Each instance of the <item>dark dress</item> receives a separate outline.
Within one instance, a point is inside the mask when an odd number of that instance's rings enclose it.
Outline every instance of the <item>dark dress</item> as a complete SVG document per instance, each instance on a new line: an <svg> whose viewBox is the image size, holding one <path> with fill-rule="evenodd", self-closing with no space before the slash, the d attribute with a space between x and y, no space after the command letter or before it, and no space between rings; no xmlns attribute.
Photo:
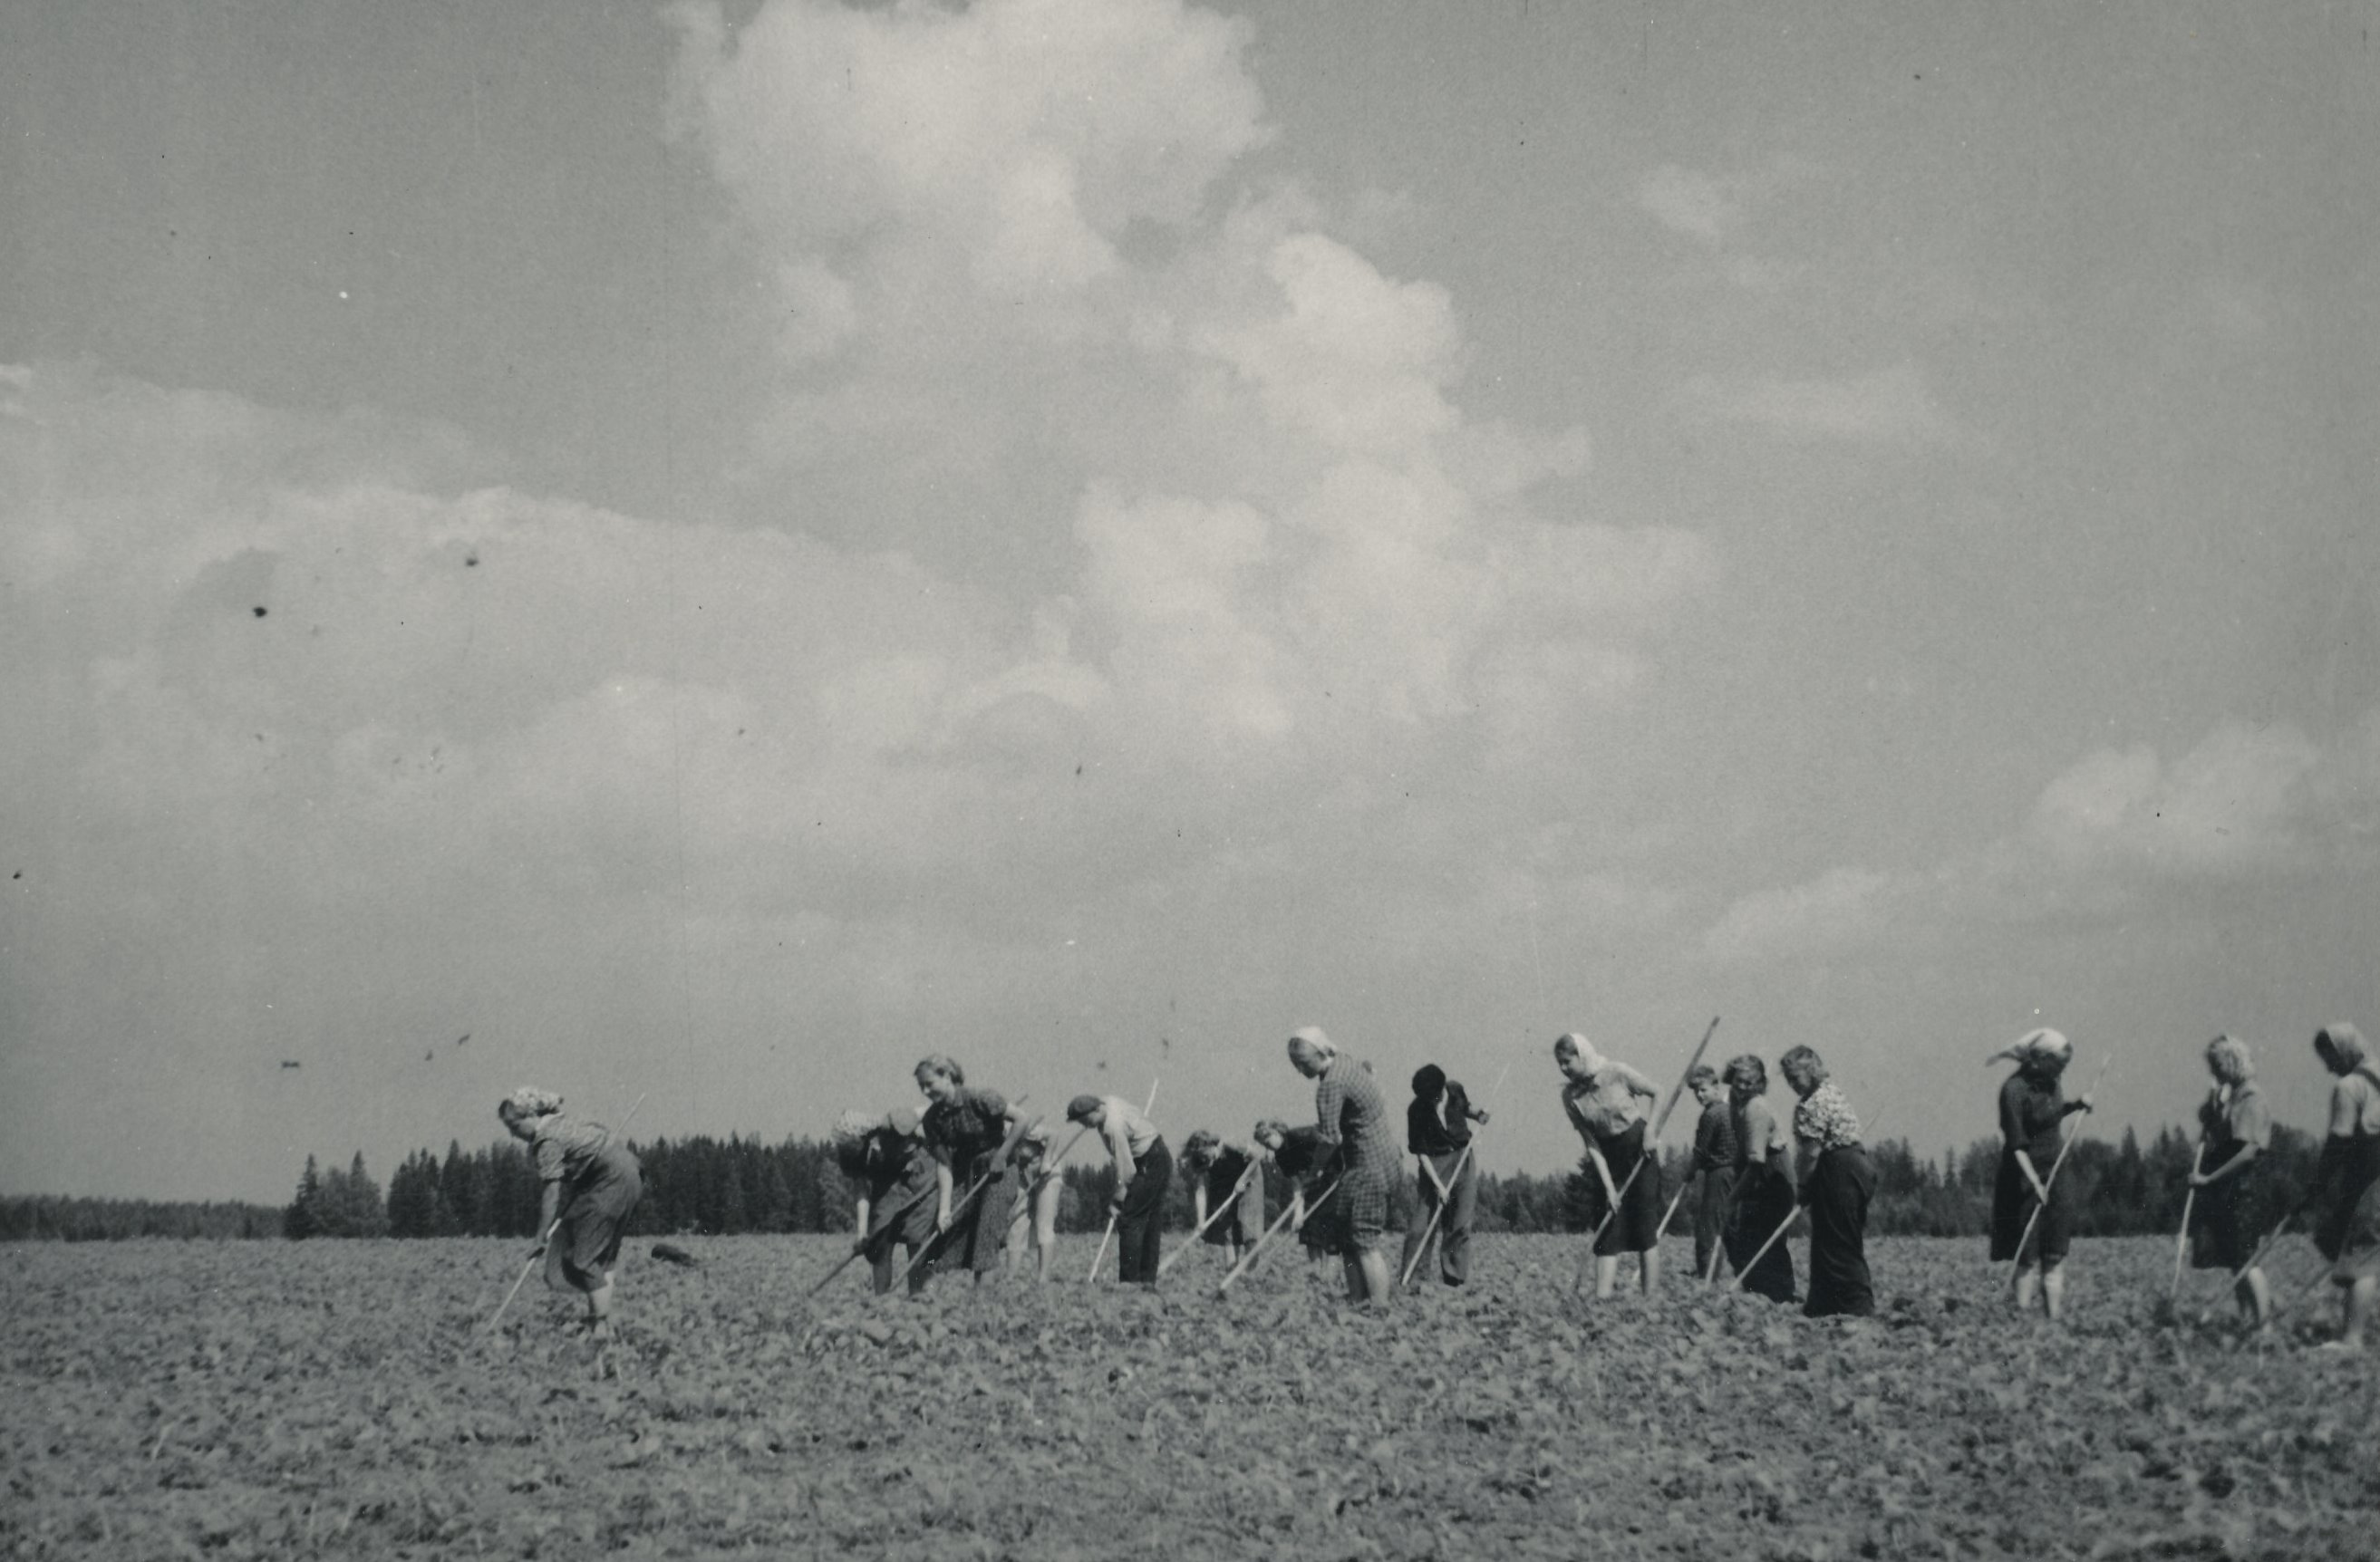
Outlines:
<svg viewBox="0 0 2380 1562"><path fill-rule="evenodd" d="M1007 1132L1005 1098L988 1089L963 1088L953 1100L928 1108L922 1133L936 1158L950 1167L953 1182L952 1224L934 1246L934 1267L956 1266L980 1274L995 1271L1002 1262L1017 1181L1013 1168L999 1164L999 1153ZM980 1192L962 1208L960 1202L983 1179Z"/></svg>
<svg viewBox="0 0 2380 1562"><path fill-rule="evenodd" d="M2198 1190L2192 1207L2192 1266L2196 1269L2237 1270L2247 1265L2268 1225L2277 1219L2279 1212L2271 1208L2262 1154L2247 1167L2218 1182ZM2240 1088L2227 1103L2211 1096L2200 1108L2204 1149L2199 1161L2201 1170L2212 1171L2226 1165L2252 1142L2262 1152L2269 1139L2268 1120L2260 1094L2252 1083Z"/></svg>
<svg viewBox="0 0 2380 1562"><path fill-rule="evenodd" d="M1820 1155L1812 1171L1807 1208L1810 1226L1810 1286L1804 1312L1807 1316L1869 1315L1875 1311L1873 1289L1863 1246L1867 1211L1876 1185L1876 1173L1864 1146L1854 1144L1833 1147Z"/></svg>
<svg viewBox="0 0 2380 1562"><path fill-rule="evenodd" d="M2071 1232L2070 1183L2061 1176L2050 1182L2048 1205L2036 1222L2033 1215L2039 1204L2015 1158L2020 1148L2031 1158L2036 1176L2048 1181L2061 1149L2060 1125L2068 1113L2057 1081L2038 1082L2020 1069L2005 1081L1999 1094L1999 1119L2003 1145L1996 1177L1991 1220L1990 1260L2000 1263L2019 1257L2019 1242L2025 1242L2025 1257L2054 1266L2067 1255ZM2024 1235L2029 1222L2033 1228L2029 1242Z"/></svg>
<svg viewBox="0 0 2380 1562"><path fill-rule="evenodd" d="M869 1227L864 1234L871 1264L887 1256L897 1244L915 1256L932 1240L936 1204L935 1161L920 1141L879 1128L837 1156L841 1168L863 1187L869 1205Z"/></svg>
<svg viewBox="0 0 2380 1562"><path fill-rule="evenodd" d="M1227 1212L1222 1208L1252 1165L1257 1164L1241 1150L1226 1146L1219 1148L1202 1174L1210 1220L1201 1239L1208 1244L1252 1243L1261 1238L1265 1224L1264 1211L1265 1196L1262 1174L1260 1168Z"/></svg>
<svg viewBox="0 0 2380 1562"><path fill-rule="evenodd" d="M1301 1245L1314 1253L1337 1252L1341 1245L1339 1212L1342 1206L1334 1190L1318 1207L1310 1195L1330 1180L1328 1173L1336 1167L1334 1147L1324 1144L1315 1127L1302 1126L1285 1130L1281 1144L1274 1153L1274 1166L1293 1184L1293 1189L1303 1188L1309 1195L1306 1219L1297 1233Z"/></svg>
<svg viewBox="0 0 2380 1562"><path fill-rule="evenodd" d="M1617 1135L1597 1138L1597 1146L1605 1160L1613 1186L1621 1190L1619 1214L1606 1221L1612 1206L1600 1180L1590 1173L1585 1177L1589 1229L1601 1229L1593 1247L1597 1256L1613 1256L1653 1249L1663 1212L1662 1174L1657 1159L1647 1160L1645 1147L1649 1125L1640 1118Z"/></svg>
<svg viewBox="0 0 2380 1562"><path fill-rule="evenodd" d="M1733 1206L1722 1242L1730 1266L1742 1277L1742 1290L1788 1304L1799 1299L1791 1245L1782 1239L1769 1244L1755 1265L1744 1266L1796 1209L1796 1193L1790 1168L1790 1154L1776 1138L1775 1120L1765 1103L1757 1100L1730 1108L1735 1183Z"/></svg>

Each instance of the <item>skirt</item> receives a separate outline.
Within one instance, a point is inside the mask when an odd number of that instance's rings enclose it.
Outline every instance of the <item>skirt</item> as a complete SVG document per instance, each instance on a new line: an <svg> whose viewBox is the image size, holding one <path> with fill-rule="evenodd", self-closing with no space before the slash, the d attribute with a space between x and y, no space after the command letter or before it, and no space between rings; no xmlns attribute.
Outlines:
<svg viewBox="0 0 2380 1562"><path fill-rule="evenodd" d="M1738 1173L1736 1196L1722 1242L1730 1265L1742 1277L1742 1289L1776 1302L1789 1303L1797 1299L1796 1277L1789 1242L1780 1238L1747 1270L1744 1266L1795 1210L1796 1199L1791 1177L1773 1166L1755 1162Z"/></svg>
<svg viewBox="0 0 2380 1562"><path fill-rule="evenodd" d="M2322 1204L2323 1212L2313 1234L2318 1251L2333 1263L2332 1279L2342 1285L2380 1276L2380 1135L2359 1134L2350 1140L2344 1166Z"/></svg>
<svg viewBox="0 0 2380 1562"><path fill-rule="evenodd" d="M2246 1265L2271 1222L2277 1218L2278 1212L2268 1210L2261 1156L2244 1169L2214 1185L2198 1190L2192 1207L2191 1265L2193 1269L2234 1271ZM2207 1167L2226 1165L2240 1146L2233 1144L2217 1148L2204 1158Z"/></svg>
<svg viewBox="0 0 2380 1562"><path fill-rule="evenodd" d="M2071 1183L2061 1176L2050 1184L2048 1205L2036 1221L2033 1216L2039 1204L2010 1150L2003 1150L1996 1177L1991 1217L1989 1258L1996 1263L2018 1259L2020 1242L2024 1243L2024 1258L2047 1265L2059 1264L2069 1252L2071 1231ZM2035 1161L2035 1174L2047 1179L2053 1167ZM2028 1223L2033 1227L2029 1241L2024 1235Z"/></svg>
<svg viewBox="0 0 2380 1562"><path fill-rule="evenodd" d="M898 1182L872 1198L867 1252L872 1261L888 1254L895 1245L904 1246L914 1258L932 1241L937 1203L935 1185L929 1181L922 1189Z"/></svg>
<svg viewBox="0 0 2380 1562"><path fill-rule="evenodd" d="M952 1224L934 1245L933 1268L965 1269L979 1275L996 1271L1004 1260L1007 1232L1019 1181L1013 1168L993 1169L990 1154L971 1164L966 1176L953 1192L953 1212ZM982 1179L979 1192L961 1208L957 1203Z"/></svg>
<svg viewBox="0 0 2380 1562"><path fill-rule="evenodd" d="M1260 1166L1246 1180L1246 1185L1228 1210L1222 1208L1223 1201L1231 1197L1238 1180L1218 1177L1210 1170L1205 1180L1210 1222L1201 1239L1210 1245L1252 1244L1260 1239L1264 1230L1264 1176Z"/></svg>
<svg viewBox="0 0 2380 1562"><path fill-rule="evenodd" d="M642 1195L641 1169L635 1156L624 1145L611 1144L602 1149L589 1167L565 1186L557 1228L547 1245L543 1272L545 1282L552 1290L590 1291L604 1284L619 1254L625 1225Z"/></svg>
<svg viewBox="0 0 2380 1562"><path fill-rule="evenodd" d="M1606 1220L1612 1207L1599 1179L1587 1173L1589 1230L1602 1227L1594 1247L1598 1257L1652 1250L1664 1210L1661 1170L1657 1160L1648 1160L1645 1152L1646 1124L1640 1120L1614 1138L1597 1144L1616 1189L1624 1186L1617 1217Z"/></svg>
<svg viewBox="0 0 2380 1562"><path fill-rule="evenodd" d="M1875 1311L1873 1289L1864 1250L1865 1220L1876 1181L1872 1163L1863 1146L1848 1144L1822 1153L1812 1173L1808 1205L1810 1227L1810 1285L1804 1312L1807 1316L1869 1315Z"/></svg>

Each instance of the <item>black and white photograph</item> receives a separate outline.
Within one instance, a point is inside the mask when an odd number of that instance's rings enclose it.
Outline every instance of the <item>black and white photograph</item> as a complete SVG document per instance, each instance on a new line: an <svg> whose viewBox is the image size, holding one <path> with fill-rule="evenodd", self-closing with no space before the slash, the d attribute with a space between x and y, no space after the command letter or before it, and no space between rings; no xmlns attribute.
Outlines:
<svg viewBox="0 0 2380 1562"><path fill-rule="evenodd" d="M932 1562L2324 1558L2373 1554L2380 1483L2380 0L0 0L0 1555L29 1559L776 1557Z"/></svg>

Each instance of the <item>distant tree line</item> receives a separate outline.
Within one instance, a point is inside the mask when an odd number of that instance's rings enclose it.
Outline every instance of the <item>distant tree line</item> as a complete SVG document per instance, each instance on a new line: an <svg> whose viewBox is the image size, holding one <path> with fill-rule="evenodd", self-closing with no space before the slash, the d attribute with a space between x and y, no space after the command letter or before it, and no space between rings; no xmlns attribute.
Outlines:
<svg viewBox="0 0 2380 1562"><path fill-rule="evenodd" d="M279 1210L237 1203L193 1204L42 1197L0 1198L0 1240L94 1241L152 1236L186 1238L528 1236L535 1233L541 1190L526 1147L508 1139L468 1153L452 1142L443 1157L424 1148L406 1157L383 1194L358 1153L346 1169L323 1173L310 1156L290 1205ZM836 1166L831 1144L791 1137L776 1144L734 1135L662 1139L634 1148L644 1168L646 1194L629 1229L634 1235L833 1232L851 1230L856 1191ZM2129 1128L2119 1142L2078 1138L2058 1178L2073 1190L2078 1235L2172 1234L2178 1228L2196 1138L2168 1126L2144 1147ZM1873 1149L1878 1178L1869 1225L1875 1235L1979 1236L1986 1230L1999 1144L1988 1137L1929 1161L1903 1140L1887 1140ZM1476 1229L1485 1232L1573 1232L1586 1229L1590 1169L1585 1161L1559 1174L1481 1174ZM1063 1167L1058 1228L1064 1232L1100 1231L1115 1174L1103 1160ZM2319 1144L2309 1134L2277 1126L2263 1173L2273 1218L2310 1181ZM1176 1176L1169 1223L1183 1231L1193 1225L1191 1178ZM1271 1208L1277 1213L1288 1195L1285 1181L1268 1170ZM1687 1164L1683 1151L1664 1156L1671 1190Z"/></svg>

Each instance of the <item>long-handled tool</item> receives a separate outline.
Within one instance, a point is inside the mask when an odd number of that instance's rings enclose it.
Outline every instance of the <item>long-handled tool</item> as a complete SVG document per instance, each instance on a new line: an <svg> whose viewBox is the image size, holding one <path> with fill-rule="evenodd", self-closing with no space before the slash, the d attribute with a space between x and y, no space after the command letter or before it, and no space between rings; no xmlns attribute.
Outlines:
<svg viewBox="0 0 2380 1562"><path fill-rule="evenodd" d="M891 1229L906 1215L937 1192L934 1188L929 1187L921 1190L880 1222L874 1222L879 1230ZM806 1296L814 1297L821 1291L846 1268L863 1255L865 1248L861 1246L847 1255L824 1277L806 1292ZM872 1233L862 1233L862 1241Z"/></svg>
<svg viewBox="0 0 2380 1562"><path fill-rule="evenodd" d="M563 1211L558 1209L554 1220L543 1232L536 1249L524 1265L513 1285L486 1326L487 1332L492 1333L504 1314L516 1296L534 1268L543 1257L546 1250L561 1223ZM620 1129L624 1130L649 1093L641 1093L621 1120Z"/></svg>
<svg viewBox="0 0 2380 1562"><path fill-rule="evenodd" d="M1587 1265L1604 1231L1619 1215L1627 1193L1648 1160L1658 1158L1658 1140L1684 1088L1686 1077L1700 1061L1720 1022L1715 1015L1667 1098L1645 1140L1638 1158L1611 1198L1610 1206L1592 1232L1574 1288L1584 1289Z"/></svg>
<svg viewBox="0 0 2380 1562"><path fill-rule="evenodd" d="M1230 1288L1249 1267L1262 1251L1292 1218L1300 1213L1302 1199L1294 1196L1288 1206L1219 1285L1218 1295L1227 1293ZM1334 1177L1323 1189L1311 1206L1305 1207L1298 1223L1302 1227L1304 1219L1311 1217L1333 1194L1342 1178Z"/></svg>
<svg viewBox="0 0 2380 1562"><path fill-rule="evenodd" d="M1038 1116L1030 1120L1020 1119L995 1153L989 1169L976 1180L952 1206L948 1229L954 1229L963 1213L991 1180L1000 1175L1015 1145L1041 1119ZM900 1277L904 1281L936 1252L941 1233L938 1232L936 1240L929 1240L905 1267ZM1012 1106L1020 1108L1031 1097L1021 1095Z"/></svg>
<svg viewBox="0 0 2380 1562"><path fill-rule="evenodd" d="M1074 1146L1089 1131L1087 1125L1079 1127L1056 1155L1046 1161L1041 1171L1021 1190L1010 1223L1011 1234L1017 1225L1030 1218L1031 1201L1048 1182L1062 1175L1061 1167Z"/></svg>
<svg viewBox="0 0 2380 1562"><path fill-rule="evenodd" d="M2197 1188L2195 1181L2202 1168L2206 1146L2203 1137L2194 1156L2191 1172L2192 1181L2188 1188L2177 1239L2174 1265L2168 1293L2168 1302L2177 1297L2182 1277L2192 1210Z"/></svg>
<svg viewBox="0 0 2380 1562"><path fill-rule="evenodd" d="M1114 1234L1120 1213L1120 1208L1111 1208L1099 1246L1086 1279L1087 1283L1096 1282L1107 1251ZM1160 1080L1153 1078L1151 1089L1143 1110L1144 1118L1153 1109L1153 1105Z"/></svg>
<svg viewBox="0 0 2380 1562"><path fill-rule="evenodd" d="M1262 1171L1262 1161L1252 1159L1229 1193L1183 1243L1162 1257L1157 1271L1160 1277L1174 1263L1196 1248L1206 1232L1229 1210L1237 1204L1252 1182Z"/></svg>
<svg viewBox="0 0 2380 1562"><path fill-rule="evenodd" d="M1457 1158L1450 1177L1440 1183L1424 1157L1424 1169L1430 1169L1433 1183L1438 1185L1440 1194L1421 1238L1399 1279L1400 1290L1410 1282L1413 1271L1427 1250L1431 1238L1451 1198L1451 1190L1459 1183L1475 1145L1475 1129ZM1512 1065L1509 1059L1491 1089L1488 1099L1497 1098Z"/></svg>
<svg viewBox="0 0 2380 1562"><path fill-rule="evenodd" d="M2081 1132L2079 1127L2064 1135L2047 1177L2042 1181L2040 1196L2024 1228L2015 1251L2014 1262L2022 1265L2031 1237L2050 1199L2058 1174ZM2094 1098L2114 1056L2113 1048L2105 1056L2083 1099L2089 1101Z"/></svg>

